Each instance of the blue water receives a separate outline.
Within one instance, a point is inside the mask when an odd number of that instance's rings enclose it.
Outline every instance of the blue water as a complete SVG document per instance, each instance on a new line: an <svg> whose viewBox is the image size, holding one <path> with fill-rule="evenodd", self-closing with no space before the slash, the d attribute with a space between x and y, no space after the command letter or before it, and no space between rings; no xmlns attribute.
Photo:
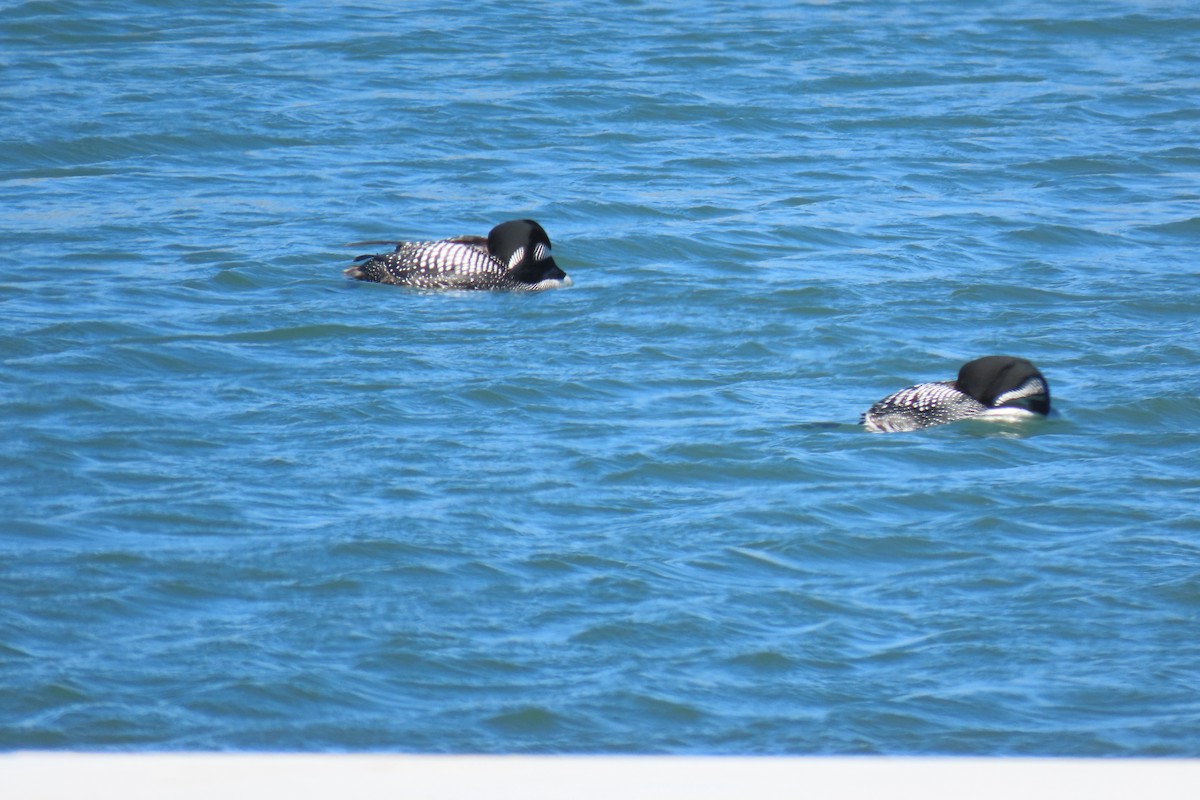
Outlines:
<svg viewBox="0 0 1200 800"><path fill-rule="evenodd" d="M780 754L1200 755L1200 10L1186 2L466 3L38 2L0 5L0 749L209 749ZM540 220L575 286L544 294L422 293L344 279L355 241L477 234L516 216ZM908 434L867 435L855 423L870 403L913 382L950 379L964 361L996 352L1029 357L1049 378L1057 413L1024 426L960 423Z"/></svg>

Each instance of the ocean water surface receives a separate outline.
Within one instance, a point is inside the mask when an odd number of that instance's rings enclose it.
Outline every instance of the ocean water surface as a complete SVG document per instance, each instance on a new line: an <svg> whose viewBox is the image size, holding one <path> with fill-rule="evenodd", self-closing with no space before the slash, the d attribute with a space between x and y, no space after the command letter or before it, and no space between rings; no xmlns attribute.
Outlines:
<svg viewBox="0 0 1200 800"><path fill-rule="evenodd" d="M1184 2L481 3L0 2L0 749L1200 756L1200 11ZM542 222L574 287L540 294L424 293L344 279L357 240L446 238L522 216ZM905 434L865 434L856 422L873 401L916 381L952 379L962 362L995 352L1029 357L1049 377L1056 413L1021 427L966 422Z"/></svg>

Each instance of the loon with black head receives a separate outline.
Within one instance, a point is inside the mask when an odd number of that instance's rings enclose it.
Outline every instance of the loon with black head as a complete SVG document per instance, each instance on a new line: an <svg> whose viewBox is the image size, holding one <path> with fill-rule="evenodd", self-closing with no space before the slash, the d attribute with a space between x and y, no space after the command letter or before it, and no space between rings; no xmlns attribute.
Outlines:
<svg viewBox="0 0 1200 800"><path fill-rule="evenodd" d="M962 366L955 381L923 383L896 392L875 403L862 417L861 423L871 432L893 432L910 431L973 417L1008 419L1047 415L1050 410L1050 390L1045 378L1030 361L1017 357L994 355L973 360Z"/></svg>
<svg viewBox="0 0 1200 800"><path fill-rule="evenodd" d="M344 274L355 279L427 289L496 290L539 290L571 285L572 281L553 259L550 240L542 227L532 219L506 221L493 228L487 236L462 236L438 241L400 242L391 253L359 256Z"/></svg>

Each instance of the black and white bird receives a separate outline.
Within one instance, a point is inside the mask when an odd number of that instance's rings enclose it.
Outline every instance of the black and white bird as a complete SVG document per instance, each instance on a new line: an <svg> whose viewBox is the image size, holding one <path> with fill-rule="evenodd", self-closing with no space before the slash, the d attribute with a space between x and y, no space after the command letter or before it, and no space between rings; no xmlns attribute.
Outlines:
<svg viewBox="0 0 1200 800"><path fill-rule="evenodd" d="M973 360L962 366L955 381L924 383L898 391L875 403L862 417L861 423L871 432L894 432L909 431L969 418L1014 419L1048 415L1050 408L1050 390L1045 378L1030 361L1017 357L994 355Z"/></svg>
<svg viewBox="0 0 1200 800"><path fill-rule="evenodd" d="M542 227L535 221L526 219L505 222L494 227L487 236L462 236L438 241L400 242L391 253L359 256L344 274L355 279L427 289L492 290L539 290L571 285L572 281L553 259L550 240Z"/></svg>

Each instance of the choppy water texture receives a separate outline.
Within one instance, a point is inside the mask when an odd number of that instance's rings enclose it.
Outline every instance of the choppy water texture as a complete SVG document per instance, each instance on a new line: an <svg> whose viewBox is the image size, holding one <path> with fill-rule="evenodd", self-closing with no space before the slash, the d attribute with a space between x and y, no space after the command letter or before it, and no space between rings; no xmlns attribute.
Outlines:
<svg viewBox="0 0 1200 800"><path fill-rule="evenodd" d="M1200 16L1191 2L536 4L43 2L0 4L0 410L0 748L393 750L430 752L889 753L1200 756L1200 300L1196 254L1200 231ZM474 234L515 216L542 221L575 287L542 295L424 294L344 279L353 241ZM952 378L963 361L993 352L1027 356L1049 376L1058 414L1023 428L964 423L904 435L867 435L855 423L872 401L913 382Z"/></svg>

